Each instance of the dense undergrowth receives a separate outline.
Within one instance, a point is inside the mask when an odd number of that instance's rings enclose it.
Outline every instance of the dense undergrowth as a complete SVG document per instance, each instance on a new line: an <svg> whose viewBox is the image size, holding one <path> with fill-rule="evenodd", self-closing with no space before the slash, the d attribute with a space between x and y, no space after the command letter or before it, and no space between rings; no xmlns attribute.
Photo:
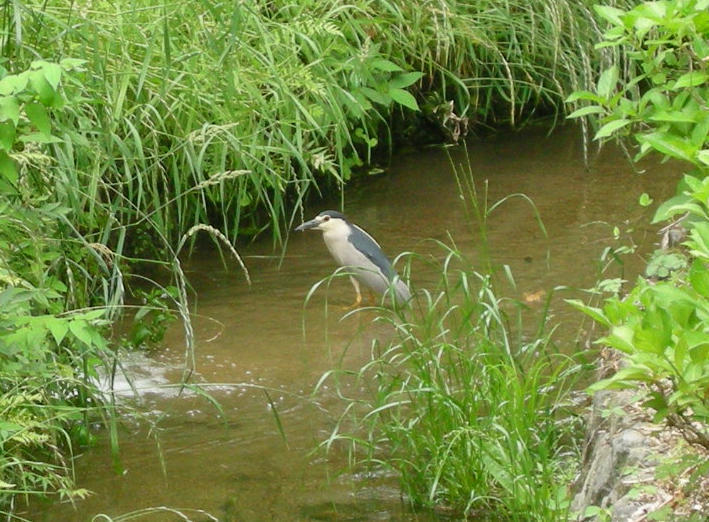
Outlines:
<svg viewBox="0 0 709 522"><path fill-rule="evenodd" d="M70 456L77 443L90 443L90 420L104 418L117 445L112 397L96 388L96 372L115 372L117 347L110 325L122 314L139 278L129 276L137 262L157 262L164 273L149 302L160 308L168 300L184 321L188 366L192 340L179 252L200 229L230 242L268 230L278 244L310 194L341 188L351 177L400 142L457 140L468 131L518 125L538 116L564 116L566 95L595 82L596 71L618 59L616 50L592 52L599 34L586 1L503 2L315 1L226 2L137 0L133 2L5 1L0 7L0 434L0 509L12 512L20 495L70 494L72 483Z"/></svg>
<svg viewBox="0 0 709 522"><path fill-rule="evenodd" d="M649 260L645 275L602 300L600 307L578 302L573 303L601 325L606 334L596 342L617 349L623 356L623 367L612 376L593 385L590 390L629 389L635 391L638 403L653 412L655 421L677 431L697 449L672 464L671 479L677 483L674 506L666 506L651 515L655 520L680 520L673 510L694 511L701 518L707 506L686 506L688 498L709 479L709 261L709 2L703 0L646 2L628 11L599 6L596 10L607 26L601 46L625 49L623 67L632 74L628 81L621 81L618 67L606 68L592 92L577 92L571 99L585 100L588 104L574 114L597 114L599 126L595 139L619 138L634 154L634 161L652 152L680 161L686 170L677 187L676 195L658 206L652 223L663 223L660 247ZM650 196L644 195L640 204L650 204Z"/></svg>

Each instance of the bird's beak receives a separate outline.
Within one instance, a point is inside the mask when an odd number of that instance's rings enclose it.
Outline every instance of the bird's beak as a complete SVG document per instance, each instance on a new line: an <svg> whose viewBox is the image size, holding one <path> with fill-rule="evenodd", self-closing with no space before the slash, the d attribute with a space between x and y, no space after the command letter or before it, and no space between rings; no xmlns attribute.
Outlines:
<svg viewBox="0 0 709 522"><path fill-rule="evenodd" d="M317 219L313 219L303 223L299 226L295 228L295 231L303 231L317 227L319 225L319 221Z"/></svg>

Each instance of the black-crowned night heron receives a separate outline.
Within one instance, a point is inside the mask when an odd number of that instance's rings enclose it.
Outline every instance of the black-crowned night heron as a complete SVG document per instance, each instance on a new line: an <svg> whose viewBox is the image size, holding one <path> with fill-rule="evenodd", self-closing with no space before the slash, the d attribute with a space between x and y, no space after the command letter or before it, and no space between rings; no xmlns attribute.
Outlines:
<svg viewBox="0 0 709 522"><path fill-rule="evenodd" d="M372 236L356 225L348 221L342 213L336 211L328 210L320 213L313 219L302 224L295 229L296 231L315 230L322 230L325 244L338 265L351 269L350 279L356 291L356 300L351 307L357 307L361 302L360 284L379 295L391 295L394 299L395 303L401 305L408 301L411 296L409 289L405 282L399 278L391 263Z"/></svg>

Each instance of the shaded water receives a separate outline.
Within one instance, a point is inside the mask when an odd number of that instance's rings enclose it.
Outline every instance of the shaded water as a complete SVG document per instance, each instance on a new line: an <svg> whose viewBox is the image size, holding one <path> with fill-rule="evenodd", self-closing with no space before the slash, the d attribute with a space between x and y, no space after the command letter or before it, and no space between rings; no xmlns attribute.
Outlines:
<svg viewBox="0 0 709 522"><path fill-rule="evenodd" d="M164 385L179 382L184 355L181 326L171 327L163 347L150 357L137 357L126 362L142 391L142 408L148 409L158 426L154 430L126 425L121 441L121 473L114 471L107 442L102 443L77 458L78 485L96 492L89 499L75 503L40 507L29 517L35 520L88 520L98 512L114 516L149 507L204 510L220 520L436 520L435 514L412 514L401 504L394 477L345 474L346 452L337 450L327 456L309 453L331 431L339 402L327 387L314 399L310 395L321 374L341 364L355 369L368 360L371 339L389 336L385 326L372 325L367 311L343 318L339 306L352 302L352 287L344 278L318 290L304 309L304 298L313 284L332 273L333 266L319 233L291 234L281 268L268 240L242 249L254 284L249 288L235 263L226 272L214 251L198 251L185 267L195 292L196 382L214 383L209 389L223 410L223 417L205 397ZM519 296L530 298L557 285L587 287L597 279L599 254L612 239L612 227L634 228L633 239L649 248L657 237L646 226L648 212L637 205L638 196L646 191L657 201L670 195L679 173L676 166L647 163L645 174L635 174L620 152L609 148L593 159L590 171L584 170L578 133L570 129L548 136L542 131L531 130L520 134L492 137L468 146L471 165L481 191L486 182L490 204L512 193L524 193L534 201L549 235L545 238L527 201L513 198L493 213L487 226L494 260L511 266L517 282ZM430 239L449 242L449 233L460 249L470 252L475 248L446 152L433 149L395 158L386 176L373 177L348 188L344 207L350 218L372 233L391 257L404 250L427 256L442 258L442 251ZM413 288L433 287L438 275L424 263L413 263ZM574 326L579 318L559 307L556 319ZM141 520L178 520L177 515L161 510ZM275 403L286 440L282 437L268 402ZM313 207L311 214L340 205L337 200ZM465 150L452 150L455 163L464 162ZM207 515L185 511L194 520L207 520Z"/></svg>

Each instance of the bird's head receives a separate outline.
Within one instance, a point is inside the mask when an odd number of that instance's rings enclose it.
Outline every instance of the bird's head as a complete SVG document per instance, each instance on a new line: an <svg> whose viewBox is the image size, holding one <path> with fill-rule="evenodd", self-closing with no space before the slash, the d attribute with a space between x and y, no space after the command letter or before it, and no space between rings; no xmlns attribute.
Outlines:
<svg viewBox="0 0 709 522"><path fill-rule="evenodd" d="M347 220L343 214L339 212L331 210L327 210L320 213L314 218L303 223L295 229L296 231L315 230L320 230L324 232L333 231L347 227L348 229L349 227Z"/></svg>

